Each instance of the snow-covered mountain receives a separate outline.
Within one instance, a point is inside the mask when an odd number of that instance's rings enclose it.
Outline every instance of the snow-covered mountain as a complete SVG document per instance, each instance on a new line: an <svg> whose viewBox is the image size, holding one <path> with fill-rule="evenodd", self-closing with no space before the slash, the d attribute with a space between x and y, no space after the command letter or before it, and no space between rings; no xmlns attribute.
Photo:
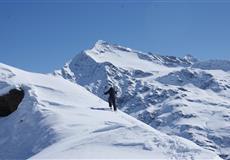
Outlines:
<svg viewBox="0 0 230 160"><path fill-rule="evenodd" d="M174 135L178 135L194 142L200 146L216 153L225 159L230 159L230 79L230 61L212 60L203 62L198 60L190 55L181 58L170 56L163 56L151 53L145 53L125 47L108 43L100 40L95 45L92 49L86 50L78 54L60 70L55 71L54 75L60 75L66 79L79 84L91 92L106 100L106 98L103 94L105 86L110 82L114 84L119 92L118 104L118 108L127 113L153 127L163 132Z"/></svg>
<svg viewBox="0 0 230 160"><path fill-rule="evenodd" d="M1 97L13 89L24 90L23 98L16 111L5 117L0 117L0 124L1 128L0 133L0 159L63 159L70 158L74 159L83 158L139 158L162 159L220 159L217 154L207 150L186 139L175 136L170 136L154 129L142 122L120 111L116 112L112 112L109 110L106 102L89 92L84 88L76 84L70 82L60 77L56 77L52 75L48 75L28 72L5 65L0 63L0 93ZM13 100L8 97L8 101L15 101ZM1 109L7 106L0 106ZM7 101L2 99L0 101Z"/></svg>

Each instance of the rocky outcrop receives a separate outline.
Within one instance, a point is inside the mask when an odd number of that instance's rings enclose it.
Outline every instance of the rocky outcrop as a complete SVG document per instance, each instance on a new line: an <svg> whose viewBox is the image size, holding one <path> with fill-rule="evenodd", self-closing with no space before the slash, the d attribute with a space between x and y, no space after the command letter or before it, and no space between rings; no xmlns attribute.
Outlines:
<svg viewBox="0 0 230 160"><path fill-rule="evenodd" d="M24 91L21 89L13 89L9 91L10 92L4 95L0 96L0 116L7 116L16 110L17 110L18 107L20 103L24 97Z"/></svg>

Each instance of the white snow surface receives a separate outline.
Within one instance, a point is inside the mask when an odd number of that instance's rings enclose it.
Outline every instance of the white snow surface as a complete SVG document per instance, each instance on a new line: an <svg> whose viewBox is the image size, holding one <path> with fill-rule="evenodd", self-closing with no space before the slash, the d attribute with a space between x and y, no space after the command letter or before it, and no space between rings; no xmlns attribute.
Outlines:
<svg viewBox="0 0 230 160"><path fill-rule="evenodd" d="M200 61L190 55L181 58L172 56L163 56L151 53L145 53L125 47L99 40L92 49L85 50L78 54L59 71L55 71L55 75L61 76L68 80L79 84L91 92L105 100L108 98L103 95L104 88L108 83L112 82L119 92L118 97L118 106L121 110L153 127L165 133L180 136L192 141L204 148L214 152L226 160L230 160L230 78L229 67L230 61L226 60L222 60Z"/></svg>
<svg viewBox="0 0 230 160"><path fill-rule="evenodd" d="M25 95L17 110L8 116L0 118L0 155L1 159L60 159L101 158L133 158L166 159L222 159L216 154L203 148L188 140L175 136L170 136L154 129L142 122L126 114L121 111L115 112L110 111L106 102L89 92L85 88L59 77L48 75L28 72L5 65L0 63L0 94L2 95L8 92L10 89L20 87L25 91Z"/></svg>

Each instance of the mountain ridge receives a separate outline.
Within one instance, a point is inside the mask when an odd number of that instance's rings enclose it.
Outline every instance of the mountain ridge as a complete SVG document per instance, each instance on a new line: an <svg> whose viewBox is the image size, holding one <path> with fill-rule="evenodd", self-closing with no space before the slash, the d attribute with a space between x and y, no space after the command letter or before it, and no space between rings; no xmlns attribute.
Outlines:
<svg viewBox="0 0 230 160"><path fill-rule="evenodd" d="M222 60L217 60L212 63L209 61L201 61L189 55L183 58L179 58L171 56L157 56L151 53L146 53L117 45L112 45L107 42L100 41L92 48L84 51L76 56L66 67L59 70L56 74L81 85L91 92L106 100L103 94L105 85L112 82L119 92L118 107L123 111L146 123L153 127L169 134L175 134L191 140L201 146L215 152L225 159L229 159L230 146L229 131L230 126L228 124L230 120L227 115L230 114L229 105L230 76L228 72L228 60L224 64ZM215 64L210 69L207 64ZM222 123L222 125L216 125Z"/></svg>
<svg viewBox="0 0 230 160"><path fill-rule="evenodd" d="M6 117L0 117L0 126L5 129L0 130L0 157L3 159L48 159L59 158L64 159L69 158L73 159L90 158L138 158L171 159L221 159L216 154L202 148L190 141L176 136L170 136L158 131L128 115L120 111L116 112L111 112L106 102L89 92L81 86L68 81L62 78L44 74L28 72L9 66L0 63L0 91L1 95L6 93L11 89L20 87L25 92L25 96L15 112Z"/></svg>

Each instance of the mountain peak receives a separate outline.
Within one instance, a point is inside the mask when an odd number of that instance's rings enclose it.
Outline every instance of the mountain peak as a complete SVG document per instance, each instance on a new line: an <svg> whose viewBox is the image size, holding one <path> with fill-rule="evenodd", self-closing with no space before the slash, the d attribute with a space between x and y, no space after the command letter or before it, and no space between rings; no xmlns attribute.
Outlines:
<svg viewBox="0 0 230 160"><path fill-rule="evenodd" d="M182 58L184 59L191 62L197 62L199 60L190 54L187 54L187 55Z"/></svg>
<svg viewBox="0 0 230 160"><path fill-rule="evenodd" d="M113 45L103 40L98 40L91 49L91 50L95 51L99 53L104 53L107 49L107 51L112 49L110 49L111 47Z"/></svg>
<svg viewBox="0 0 230 160"><path fill-rule="evenodd" d="M108 42L103 40L97 40L99 41L95 41L97 42L95 43L93 48L103 47L108 46L109 46L113 45Z"/></svg>
<svg viewBox="0 0 230 160"><path fill-rule="evenodd" d="M107 41L102 40L98 40L95 44L93 48L90 50L92 50L96 51L100 53L104 53L108 51L108 52L112 52L116 50L118 50L126 52L130 52L135 51L131 49L117 44L107 42Z"/></svg>
<svg viewBox="0 0 230 160"><path fill-rule="evenodd" d="M109 43L103 40L99 40L94 44L97 45L104 45Z"/></svg>
<svg viewBox="0 0 230 160"><path fill-rule="evenodd" d="M174 56L162 55L132 50L121 46L103 41L98 41L92 49L87 50L81 54L77 55L67 68L63 68L61 73L65 79L69 79L83 86L89 91L107 101L107 98L104 94L104 89L108 82L112 82L115 85L118 92L117 106L125 112L146 123L153 127L170 134L177 135L188 139L207 149L211 150L225 159L228 159L230 144L227 143L230 139L225 137L230 137L227 128L230 120L228 115L230 102L226 99L229 97L230 83L229 75L230 67L230 62L217 60L213 61L199 61L191 55L187 55L183 58ZM209 117L204 119L201 117ZM226 142L222 142L223 138Z"/></svg>

